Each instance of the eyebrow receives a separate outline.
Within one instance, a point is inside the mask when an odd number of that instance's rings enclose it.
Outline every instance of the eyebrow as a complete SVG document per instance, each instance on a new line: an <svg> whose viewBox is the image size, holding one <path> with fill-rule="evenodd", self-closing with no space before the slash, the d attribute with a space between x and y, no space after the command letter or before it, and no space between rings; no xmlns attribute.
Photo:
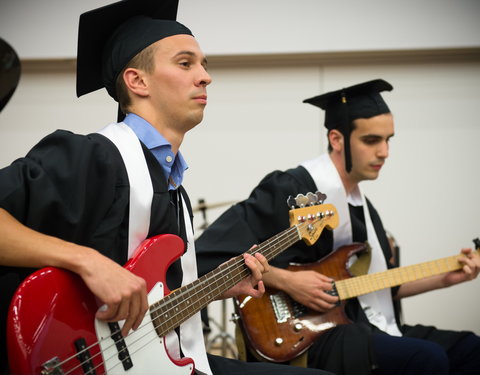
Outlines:
<svg viewBox="0 0 480 375"><path fill-rule="evenodd" d="M384 139L382 138L388 139L392 138L395 134L393 133L385 137L381 135L377 134L366 134L359 137L363 139L366 138L375 138Z"/></svg>
<svg viewBox="0 0 480 375"><path fill-rule="evenodd" d="M178 53L174 55L174 58L178 57L182 55L187 55L193 57L197 57L197 55L195 52L187 50L182 50L184 51L179 51ZM206 67L208 64L206 57L203 57L202 62L200 63Z"/></svg>

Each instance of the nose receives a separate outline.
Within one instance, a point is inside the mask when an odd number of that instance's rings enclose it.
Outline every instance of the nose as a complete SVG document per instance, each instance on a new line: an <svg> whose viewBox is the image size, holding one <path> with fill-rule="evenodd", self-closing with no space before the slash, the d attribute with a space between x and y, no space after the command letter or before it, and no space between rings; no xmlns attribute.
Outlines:
<svg viewBox="0 0 480 375"><path fill-rule="evenodd" d="M210 75L207 71L202 65L200 69L199 77L196 84L198 86L208 86L212 81L212 79Z"/></svg>
<svg viewBox="0 0 480 375"><path fill-rule="evenodd" d="M384 159L388 158L389 154L389 145L388 141L384 141L380 143L377 149L377 157Z"/></svg>

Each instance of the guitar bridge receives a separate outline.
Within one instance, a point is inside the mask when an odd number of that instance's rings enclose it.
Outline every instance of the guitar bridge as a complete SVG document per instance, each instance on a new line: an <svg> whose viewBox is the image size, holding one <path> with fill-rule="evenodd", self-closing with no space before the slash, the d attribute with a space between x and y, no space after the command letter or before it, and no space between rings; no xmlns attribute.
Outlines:
<svg viewBox="0 0 480 375"><path fill-rule="evenodd" d="M290 318L297 318L305 314L308 309L303 305L292 299L286 294L283 292L278 292L280 293L270 295L271 304L275 314L278 323L285 323ZM289 303L292 307L290 309Z"/></svg>
<svg viewBox="0 0 480 375"><path fill-rule="evenodd" d="M285 323L291 316L289 308L286 299L287 296L282 292L278 292L280 293L270 295L271 304L275 314L278 323Z"/></svg>
<svg viewBox="0 0 480 375"><path fill-rule="evenodd" d="M64 373L60 366L60 360L58 357L54 357L42 364L43 369L41 372L42 375L64 375Z"/></svg>

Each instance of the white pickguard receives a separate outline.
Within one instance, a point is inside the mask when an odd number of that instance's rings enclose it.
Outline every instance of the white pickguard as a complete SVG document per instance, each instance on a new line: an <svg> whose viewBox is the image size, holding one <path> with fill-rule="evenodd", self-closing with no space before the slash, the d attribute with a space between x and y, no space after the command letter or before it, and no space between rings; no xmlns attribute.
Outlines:
<svg viewBox="0 0 480 375"><path fill-rule="evenodd" d="M106 374L118 374L141 375L149 374L188 375L193 374L194 366L190 364L184 366L180 366L174 363L167 352L165 345L165 338L158 337L151 320L150 314L147 313L139 328L135 331L130 331L129 335L124 338L133 366L126 372L118 356L118 350L110 336L111 334L109 327L106 323L95 319L95 326L102 353ZM159 282L152 289L148 295L148 301L150 305L158 301L164 297L163 284ZM123 327L123 320L118 324Z"/></svg>

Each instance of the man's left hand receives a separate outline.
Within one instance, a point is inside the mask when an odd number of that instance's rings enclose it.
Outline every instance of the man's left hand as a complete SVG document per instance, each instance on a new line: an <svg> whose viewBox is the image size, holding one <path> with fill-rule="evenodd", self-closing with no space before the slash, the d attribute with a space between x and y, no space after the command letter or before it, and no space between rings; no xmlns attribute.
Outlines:
<svg viewBox="0 0 480 375"><path fill-rule="evenodd" d="M463 282L475 279L478 275L480 271L480 256L475 252L468 248L465 248L461 250L462 255L457 259L462 266L462 268L457 271L446 273L443 280L445 287L457 284Z"/></svg>
<svg viewBox="0 0 480 375"><path fill-rule="evenodd" d="M245 265L251 270L251 274L223 294L221 298L230 298L242 294L246 294L256 298L261 298L266 290L261 276L269 270L269 264L265 257L259 253L252 255L245 253L243 254Z"/></svg>

